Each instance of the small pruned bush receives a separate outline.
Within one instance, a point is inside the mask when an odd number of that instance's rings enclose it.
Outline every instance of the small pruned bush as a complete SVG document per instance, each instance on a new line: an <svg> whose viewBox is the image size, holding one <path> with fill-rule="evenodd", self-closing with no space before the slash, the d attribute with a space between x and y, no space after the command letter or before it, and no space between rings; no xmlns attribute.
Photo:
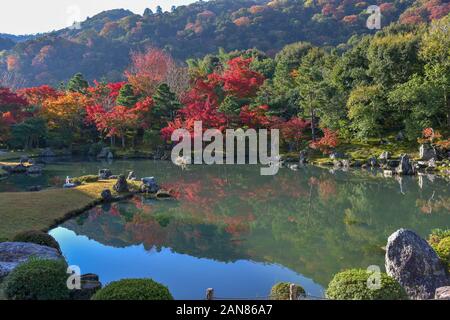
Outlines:
<svg viewBox="0 0 450 320"><path fill-rule="evenodd" d="M290 300L290 288L291 284L286 282L281 282L274 285L271 290L270 297L271 300ZM295 285L297 294L296 300L297 298L297 300L301 298L306 297L306 293L303 287L299 286L300 285Z"/></svg>
<svg viewBox="0 0 450 320"><path fill-rule="evenodd" d="M433 249L434 249L441 260L447 268L450 273L450 229L444 230L438 229L434 229L432 233L429 238L429 242Z"/></svg>
<svg viewBox="0 0 450 320"><path fill-rule="evenodd" d="M381 287L376 289L369 286L368 281L373 274L362 269L350 269L337 274L334 277L330 283L326 292L327 298L337 300L404 300L408 299L405 291L397 281L385 273L380 273L381 279Z"/></svg>
<svg viewBox="0 0 450 320"><path fill-rule="evenodd" d="M72 178L72 183L79 185L90 183L94 183L99 181L99 177L95 175L87 175L85 176L78 177L76 178Z"/></svg>
<svg viewBox="0 0 450 320"><path fill-rule="evenodd" d="M92 300L173 300L173 297L169 291L168 288L150 279L126 279L111 283L97 292L92 298Z"/></svg>
<svg viewBox="0 0 450 320"><path fill-rule="evenodd" d="M32 231L27 231L19 233L13 238L13 242L17 242L34 243L40 245L50 247L55 249L59 251L60 253L60 247L57 241L50 235L44 232L35 230L30 230Z"/></svg>
<svg viewBox="0 0 450 320"><path fill-rule="evenodd" d="M57 260L48 260L32 259L27 262L19 266L8 275L2 284L3 293L7 299L14 300L64 300L69 298L69 291L67 287L67 281L68 277L67 270L67 265L65 261L61 259Z"/></svg>

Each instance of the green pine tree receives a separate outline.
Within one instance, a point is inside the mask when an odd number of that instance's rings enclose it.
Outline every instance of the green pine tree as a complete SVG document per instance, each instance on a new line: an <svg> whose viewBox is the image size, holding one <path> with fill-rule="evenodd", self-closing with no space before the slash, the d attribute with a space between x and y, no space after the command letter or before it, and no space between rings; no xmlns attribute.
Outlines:
<svg viewBox="0 0 450 320"><path fill-rule="evenodd" d="M73 92L85 93L87 88L89 87L89 85L88 81L86 81L81 73L77 73L70 79L67 85L67 90Z"/></svg>
<svg viewBox="0 0 450 320"><path fill-rule="evenodd" d="M181 108L181 104L178 99L175 93L173 93L168 85L163 83L164 84L159 85L153 97L154 103L152 110L152 114L155 119L163 126L167 124L167 122L172 121L175 119L177 111Z"/></svg>
<svg viewBox="0 0 450 320"><path fill-rule="evenodd" d="M123 106L128 107L132 107L136 104L138 100L138 96L134 93L133 87L129 84L125 84L120 90L119 94L116 101L117 104Z"/></svg>

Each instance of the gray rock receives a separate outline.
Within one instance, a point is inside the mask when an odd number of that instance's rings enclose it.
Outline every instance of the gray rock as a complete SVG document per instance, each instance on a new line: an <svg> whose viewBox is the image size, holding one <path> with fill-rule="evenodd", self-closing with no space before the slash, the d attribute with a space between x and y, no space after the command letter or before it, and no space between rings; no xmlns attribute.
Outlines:
<svg viewBox="0 0 450 320"><path fill-rule="evenodd" d="M20 164L23 164L28 162L29 161L29 157L25 155L24 155L20 157Z"/></svg>
<svg viewBox="0 0 450 320"><path fill-rule="evenodd" d="M106 189L101 192L101 196L102 200L106 202L111 201L113 197L112 198L112 194L110 190L108 189Z"/></svg>
<svg viewBox="0 0 450 320"><path fill-rule="evenodd" d="M43 259L57 260L62 258L61 254L56 249L31 243L9 242L0 243L0 279L6 276L19 265L27 261L31 257Z"/></svg>
<svg viewBox="0 0 450 320"><path fill-rule="evenodd" d="M376 167L378 164L378 162L376 158L375 157L371 157L368 161L368 165L372 167Z"/></svg>
<svg viewBox="0 0 450 320"><path fill-rule="evenodd" d="M136 176L134 172L135 171L130 171L128 175L127 180L134 181L138 178Z"/></svg>
<svg viewBox="0 0 450 320"><path fill-rule="evenodd" d="M154 177L147 177L141 179L142 183L141 190L142 193L150 193L154 194L158 192L160 189Z"/></svg>
<svg viewBox="0 0 450 320"><path fill-rule="evenodd" d="M392 155L391 154L389 151L384 151L379 157L380 160L384 160L385 161L390 159Z"/></svg>
<svg viewBox="0 0 450 320"><path fill-rule="evenodd" d="M330 159L345 159L348 157L344 154L339 152L332 152L330 155Z"/></svg>
<svg viewBox="0 0 450 320"><path fill-rule="evenodd" d="M302 165L307 164L308 160L307 158L308 154L306 150L302 150L299 154L299 164Z"/></svg>
<svg viewBox="0 0 450 320"><path fill-rule="evenodd" d="M118 193L122 193L129 192L128 185L127 181L124 175L120 175L118 178L116 183L113 188Z"/></svg>
<svg viewBox="0 0 450 320"><path fill-rule="evenodd" d="M98 176L100 180L105 180L109 179L112 175L112 171L109 169L100 169L98 173Z"/></svg>
<svg viewBox="0 0 450 320"><path fill-rule="evenodd" d="M436 289L435 295L435 299L440 300L450 300L450 286L445 286L447 287L443 287Z"/></svg>
<svg viewBox="0 0 450 320"><path fill-rule="evenodd" d="M408 155L404 154L405 155L402 155L400 159L400 163L396 170L397 174L402 175L414 175L415 173L415 169Z"/></svg>
<svg viewBox="0 0 450 320"><path fill-rule="evenodd" d="M437 158L437 154L436 151L431 145L427 144L422 144L419 149L420 157L420 159L424 161L428 161L432 159L436 159Z"/></svg>
<svg viewBox="0 0 450 320"><path fill-rule="evenodd" d="M426 241L411 230L400 229L394 233L388 238L388 242L386 248L385 265L387 274L396 279L406 291L411 299L430 299L434 298L436 289L448 285L450 280L445 268L436 253Z"/></svg>

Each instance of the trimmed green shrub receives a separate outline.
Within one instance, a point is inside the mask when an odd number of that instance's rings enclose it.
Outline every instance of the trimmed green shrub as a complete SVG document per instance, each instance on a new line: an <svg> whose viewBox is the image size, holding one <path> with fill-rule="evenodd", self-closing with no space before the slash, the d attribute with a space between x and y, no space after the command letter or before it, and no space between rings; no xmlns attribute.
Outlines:
<svg viewBox="0 0 450 320"><path fill-rule="evenodd" d="M72 183L81 185L82 184L90 183L94 183L99 181L99 177L95 175L85 175L87 176L76 177L78 178L73 178L71 179Z"/></svg>
<svg viewBox="0 0 450 320"><path fill-rule="evenodd" d="M3 292L7 299L14 300L64 300L69 298L69 291L67 287L67 280L69 276L67 273L67 263L63 260L50 260L30 259L30 260L14 269L6 278L2 284Z"/></svg>
<svg viewBox="0 0 450 320"><path fill-rule="evenodd" d="M292 284L285 282L281 282L274 285L271 290L270 297L271 300L289 300L290 298L290 285ZM300 285L295 285L297 290L297 299L299 299L302 297L306 297L306 293L303 287L299 286Z"/></svg>
<svg viewBox="0 0 450 320"><path fill-rule="evenodd" d="M56 249L60 252L61 252L60 247L57 241L50 235L44 232L35 230L30 230L32 231L28 231L22 232L18 234L13 238L13 242L18 242L33 243L44 246L50 247Z"/></svg>
<svg viewBox="0 0 450 320"><path fill-rule="evenodd" d="M408 299L405 291L397 281L389 276L385 273L381 273L381 289L370 289L367 284L369 277L373 274L361 269L351 269L342 272L335 275L333 279L330 283L326 292L326 296L330 299L343 300L399 300Z"/></svg>
<svg viewBox="0 0 450 320"><path fill-rule="evenodd" d="M447 238L442 239L434 248L436 252L440 258L447 267L447 268L450 273L450 237L445 237Z"/></svg>
<svg viewBox="0 0 450 320"><path fill-rule="evenodd" d="M439 229L434 229L430 235L428 241L432 246L435 245L439 244L440 241L445 238L450 237L450 229L445 230Z"/></svg>
<svg viewBox="0 0 450 320"><path fill-rule="evenodd" d="M92 298L92 300L173 300L173 297L169 291L168 288L150 279L126 279L114 282L113 282L98 291Z"/></svg>

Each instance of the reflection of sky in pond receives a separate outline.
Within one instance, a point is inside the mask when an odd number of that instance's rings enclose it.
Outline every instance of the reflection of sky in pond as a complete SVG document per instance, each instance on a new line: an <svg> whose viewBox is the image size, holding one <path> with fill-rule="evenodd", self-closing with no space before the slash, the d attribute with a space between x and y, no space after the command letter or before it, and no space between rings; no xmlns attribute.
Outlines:
<svg viewBox="0 0 450 320"><path fill-rule="evenodd" d="M274 264L267 264L241 260L231 263L220 262L210 259L197 258L188 255L175 253L170 248L162 248L160 252L153 249L147 252L141 244L124 248L116 248L103 245L84 236L78 236L73 232L61 227L50 232L61 244L62 250L70 265L79 265L82 269L82 273L93 273L101 275L101 282L105 284L118 279L129 278L150 278L167 286L176 299L204 299L207 288L215 288L215 296L225 298L232 297L237 298L262 297L267 296L273 284L282 281L297 283L301 284L310 295L319 296L323 294L321 286L306 278L284 267Z"/></svg>

